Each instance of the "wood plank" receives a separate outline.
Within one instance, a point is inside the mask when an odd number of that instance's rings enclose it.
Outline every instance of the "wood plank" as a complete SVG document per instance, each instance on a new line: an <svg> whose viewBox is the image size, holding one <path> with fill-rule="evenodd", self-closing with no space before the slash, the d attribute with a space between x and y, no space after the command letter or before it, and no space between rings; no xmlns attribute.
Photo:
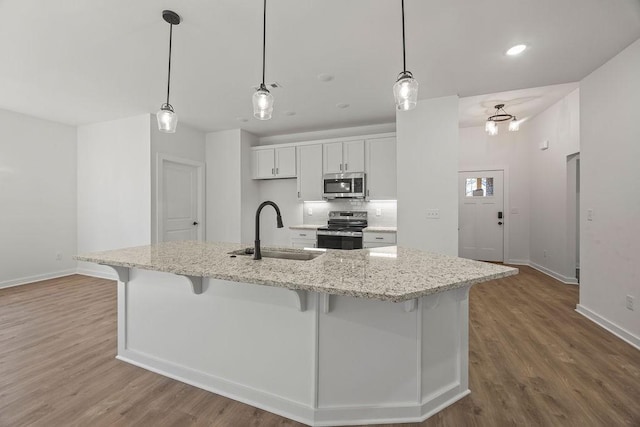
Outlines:
<svg viewBox="0 0 640 427"><path fill-rule="evenodd" d="M32 425L37 426L67 425L116 426L302 426L296 422L161 376L116 360L116 284L112 281L76 275L0 290L0 426ZM577 286L564 285L533 269L522 267L520 275L473 286L470 295L470 395L422 423L402 426L497 426L520 425L540 426L573 425L596 426L640 426L640 352L575 312L579 290Z"/></svg>

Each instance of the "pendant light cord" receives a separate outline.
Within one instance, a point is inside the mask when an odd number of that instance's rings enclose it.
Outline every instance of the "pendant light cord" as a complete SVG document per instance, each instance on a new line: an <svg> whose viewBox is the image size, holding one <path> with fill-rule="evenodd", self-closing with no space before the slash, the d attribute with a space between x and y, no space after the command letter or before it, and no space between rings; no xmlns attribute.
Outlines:
<svg viewBox="0 0 640 427"><path fill-rule="evenodd" d="M403 47L403 72L406 73L406 60L405 41L405 21L404 4L404 0L402 0L402 27Z"/></svg>
<svg viewBox="0 0 640 427"><path fill-rule="evenodd" d="M170 24L170 29L169 50L168 72L167 95L167 103L165 104L169 105L170 89L170 84L171 64L172 43L172 32L173 24Z"/></svg>
<svg viewBox="0 0 640 427"><path fill-rule="evenodd" d="M264 0L263 17L263 52L262 83L263 88L265 84L265 63L266 41L266 0Z"/></svg>

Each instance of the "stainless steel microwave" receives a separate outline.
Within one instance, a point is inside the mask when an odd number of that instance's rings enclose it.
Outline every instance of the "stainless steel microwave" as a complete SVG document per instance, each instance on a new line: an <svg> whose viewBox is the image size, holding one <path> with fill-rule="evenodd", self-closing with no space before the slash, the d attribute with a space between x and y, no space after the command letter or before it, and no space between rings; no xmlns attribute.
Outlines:
<svg viewBox="0 0 640 427"><path fill-rule="evenodd" d="M323 196L325 199L348 198L365 198L365 173L342 173L340 174L325 174L323 178Z"/></svg>

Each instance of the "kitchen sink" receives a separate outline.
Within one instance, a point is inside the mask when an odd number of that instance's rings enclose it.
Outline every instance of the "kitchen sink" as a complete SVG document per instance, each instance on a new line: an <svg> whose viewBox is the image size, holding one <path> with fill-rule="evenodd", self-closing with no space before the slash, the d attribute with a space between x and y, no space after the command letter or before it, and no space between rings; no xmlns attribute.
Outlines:
<svg viewBox="0 0 640 427"><path fill-rule="evenodd" d="M282 249L278 250L269 249L261 248L261 254L263 258L271 258L295 260L304 261L308 261L316 258L325 252L317 252L302 250L286 250ZM241 255L242 256L253 256L254 252L254 248L251 247L230 252L228 253L233 256Z"/></svg>

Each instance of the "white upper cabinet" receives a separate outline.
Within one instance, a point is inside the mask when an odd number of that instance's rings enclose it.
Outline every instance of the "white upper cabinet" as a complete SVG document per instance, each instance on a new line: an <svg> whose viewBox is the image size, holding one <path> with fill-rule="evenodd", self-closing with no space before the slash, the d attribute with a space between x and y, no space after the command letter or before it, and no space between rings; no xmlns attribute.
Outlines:
<svg viewBox="0 0 640 427"><path fill-rule="evenodd" d="M365 172L364 155L364 140L357 140L355 141L339 142L323 144L323 173L329 173L360 172Z"/></svg>
<svg viewBox="0 0 640 427"><path fill-rule="evenodd" d="M296 147L288 147L275 149L275 157L276 161L275 165L276 169L276 176L280 178L289 177L296 177Z"/></svg>
<svg viewBox="0 0 640 427"><path fill-rule="evenodd" d="M343 153L343 147L341 142L336 143L331 143L323 144L324 154L323 152L324 173L342 173Z"/></svg>
<svg viewBox="0 0 640 427"><path fill-rule="evenodd" d="M323 148L321 144L315 145L304 145L297 147L297 168L298 172L297 189L297 197L299 200L314 201L322 200L323 190L323 160Z"/></svg>
<svg viewBox="0 0 640 427"><path fill-rule="evenodd" d="M372 139L366 141L366 177L367 199L380 200L393 200L397 199L397 173L396 150L396 140L393 136L388 138Z"/></svg>
<svg viewBox="0 0 640 427"><path fill-rule="evenodd" d="M292 178L296 178L296 147L271 148L262 148L253 150L253 165L254 179Z"/></svg>

